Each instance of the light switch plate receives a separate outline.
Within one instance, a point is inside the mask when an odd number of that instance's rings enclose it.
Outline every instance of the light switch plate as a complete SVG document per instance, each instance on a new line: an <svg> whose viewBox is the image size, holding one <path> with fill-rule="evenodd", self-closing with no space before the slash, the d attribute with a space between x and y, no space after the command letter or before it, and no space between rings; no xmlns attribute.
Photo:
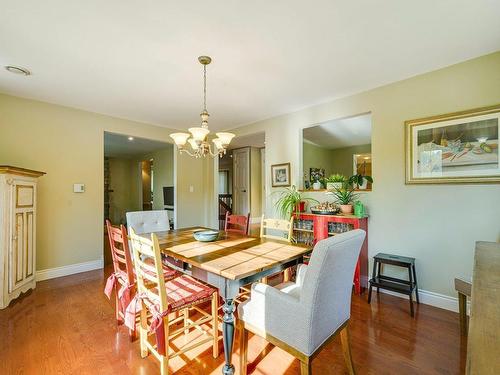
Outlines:
<svg viewBox="0 0 500 375"><path fill-rule="evenodd" d="M73 189L74 193L84 193L85 191L85 184L78 183L73 185Z"/></svg>

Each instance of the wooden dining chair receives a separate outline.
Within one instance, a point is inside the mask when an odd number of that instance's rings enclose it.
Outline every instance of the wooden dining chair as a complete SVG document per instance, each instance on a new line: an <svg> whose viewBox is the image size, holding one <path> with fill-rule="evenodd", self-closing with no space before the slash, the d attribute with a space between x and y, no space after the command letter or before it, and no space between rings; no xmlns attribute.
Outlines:
<svg viewBox="0 0 500 375"><path fill-rule="evenodd" d="M300 264L296 282L284 283L274 287L260 283L252 284L251 298L238 306L238 328L240 332L240 375L247 375L248 332L258 335L300 360L301 375L311 375L311 361L334 337L340 336L346 367L350 375L355 373L351 355L349 339L349 324L351 308L352 281L360 250L366 234L363 230L357 229L317 242L308 265Z"/></svg>
<svg viewBox="0 0 500 375"><path fill-rule="evenodd" d="M261 219L260 236L261 238L265 238L283 241L292 242L294 216L292 216L290 220L286 220L269 218L266 219L263 214ZM283 281L289 281L290 277L290 269L283 270ZM268 280L268 277L261 279L262 282L267 284Z"/></svg>
<svg viewBox="0 0 500 375"><path fill-rule="evenodd" d="M113 265L113 272L108 278L105 288L105 294L110 300L113 289L115 292L115 312L117 321L120 325L124 321L126 308L136 293L135 277L135 273L132 256L129 247L128 237L126 228L122 225L119 227L114 227L109 220L106 220L106 225L110 247ZM162 270L164 279L168 281L178 276L178 272L164 264ZM134 339L136 335L135 325L129 331L130 338Z"/></svg>
<svg viewBox="0 0 500 375"><path fill-rule="evenodd" d="M250 213L246 215L232 215L226 212L224 230L227 232L231 232L238 233L244 235L249 235Z"/></svg>
<svg viewBox="0 0 500 375"><path fill-rule="evenodd" d="M151 239L145 239L135 234L131 228L130 235L135 262L137 285L137 294L127 308L125 322L127 326L135 324L135 315L140 309L140 326L139 330L141 357L145 358L150 351L160 361L161 375L168 374L168 360L208 342L212 342L214 358L218 357L218 318L217 314L218 296L217 290L187 275L183 275L167 282L161 277L162 267L161 254L156 234L151 234ZM187 335L192 328L199 330L205 338L193 343L189 342L175 350L170 350L169 341L183 333ZM198 306L205 302L211 302L211 313L208 313ZM169 314L180 311L182 315L170 320ZM198 313L196 320L191 319L189 313L194 310ZM185 321L182 327L173 330L173 325ZM155 344L152 340L154 335L157 339ZM211 329L206 327L207 323L211 324ZM148 324L148 312L151 316ZM151 264L145 260L150 258Z"/></svg>
<svg viewBox="0 0 500 375"><path fill-rule="evenodd" d="M119 324L123 323L125 316L125 310L131 300L135 294L135 280L131 255L128 247L127 234L125 227L122 225L118 228L113 226L109 220L106 220L106 225L112 260L113 266L113 273L108 277L105 288L105 294L110 300L113 289L115 292L115 309L116 319ZM135 326L129 332L131 339L135 338Z"/></svg>

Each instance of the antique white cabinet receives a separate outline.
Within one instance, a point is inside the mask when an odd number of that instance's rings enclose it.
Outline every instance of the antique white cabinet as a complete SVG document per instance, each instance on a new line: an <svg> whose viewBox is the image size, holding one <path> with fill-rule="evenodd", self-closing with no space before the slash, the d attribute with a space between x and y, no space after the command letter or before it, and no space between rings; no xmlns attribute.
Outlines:
<svg viewBox="0 0 500 375"><path fill-rule="evenodd" d="M7 307L12 299L16 298L22 293L35 287L36 259L36 245L37 179L45 173L11 166L0 166L0 309Z"/></svg>

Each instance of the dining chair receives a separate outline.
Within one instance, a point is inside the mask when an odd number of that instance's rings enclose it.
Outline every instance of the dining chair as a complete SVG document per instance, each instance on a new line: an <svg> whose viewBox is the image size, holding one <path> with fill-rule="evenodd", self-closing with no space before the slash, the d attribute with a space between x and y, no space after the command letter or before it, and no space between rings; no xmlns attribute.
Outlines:
<svg viewBox="0 0 500 375"><path fill-rule="evenodd" d="M119 228L112 226L111 222L107 219L106 224L112 259L113 267L113 272L108 278L105 287L104 293L110 300L113 289L115 292L115 311L117 322L120 324L124 322L126 308L134 296L136 291L135 278L135 272L131 253L129 249L129 243L126 228L121 224ZM162 271L165 280L171 280L179 275L177 271L163 264ZM129 335L132 340L136 337L135 324L129 331Z"/></svg>
<svg viewBox="0 0 500 375"><path fill-rule="evenodd" d="M283 241L292 242L294 216L292 216L290 220L275 219L269 218L266 219L263 214L261 219L260 236L261 238L265 238L279 240ZM291 272L289 268L283 271L283 282L289 281ZM267 284L268 278L270 277L262 278L262 282Z"/></svg>
<svg viewBox="0 0 500 375"><path fill-rule="evenodd" d="M132 227L136 234L150 233L153 232L166 231L170 230L170 226L169 222L168 211L164 210L152 210L148 211L141 211L127 212L126 214L127 228L129 232Z"/></svg>
<svg viewBox="0 0 500 375"><path fill-rule="evenodd" d="M467 297L471 297L472 282L464 280L459 278L455 278L454 282L455 288L458 294L459 309L460 327L460 332L462 336L467 336L468 332L467 311Z"/></svg>
<svg viewBox="0 0 500 375"><path fill-rule="evenodd" d="M218 295L217 290L187 275L179 276L167 282L161 277L162 263L160 250L157 236L153 233L150 240L136 235L134 229L130 229L130 237L134 254L137 283L137 294L127 308L125 322L127 326L134 326L136 313L140 310L140 323L139 330L141 357L145 358L150 352L160 361L161 375L168 374L168 360L208 342L212 342L212 352L214 358L218 358L218 317L217 313ZM170 350L169 341L183 333L187 335L192 328L198 329L205 338L193 343L189 342L179 347L175 350ZM211 311L210 315L198 306L206 302L211 302ZM182 311L182 315L169 321L169 314ZM197 314L196 320L190 319L190 311L194 310ZM156 336L156 344L149 340L150 336ZM183 327L175 328L174 325L183 321ZM211 323L211 330L204 327L207 323ZM149 326L147 313L151 315ZM150 264L143 259L152 259Z"/></svg>
<svg viewBox="0 0 500 375"><path fill-rule="evenodd" d="M134 294L135 290L135 281L133 269L133 265L130 252L128 247L127 234L125 227L121 224L119 228L113 226L109 220L106 220L106 225L112 260L113 266L113 272L108 278L105 287L104 293L110 300L113 289L115 292L115 309L116 319L119 324L124 322L125 314L125 310ZM131 339L135 338L135 327L128 332Z"/></svg>
<svg viewBox="0 0 500 375"><path fill-rule="evenodd" d="M151 210L147 211L142 211L126 212L127 227L128 231L132 229L134 230L136 234L141 234L155 232L166 231L170 230L170 225L168 211L164 210ZM182 271L184 267L183 262L174 258L164 256L163 260L166 265L179 271Z"/></svg>
<svg viewBox="0 0 500 375"><path fill-rule="evenodd" d="M244 235L249 235L250 212L246 215L232 215L226 212L224 230L227 232L231 232L238 233Z"/></svg>
<svg viewBox="0 0 500 375"><path fill-rule="evenodd" d="M238 328L240 332L240 374L247 375L248 332L258 335L274 345L279 347L299 359L302 375L311 374L311 363L314 357L335 337L340 334L341 342L345 361L349 374L355 374L349 343L349 329L352 283L355 267L366 233L359 228L318 242L315 246L308 265L301 264L298 270L296 282L287 282L274 287L260 283L253 284L251 290L251 298L238 306Z"/></svg>

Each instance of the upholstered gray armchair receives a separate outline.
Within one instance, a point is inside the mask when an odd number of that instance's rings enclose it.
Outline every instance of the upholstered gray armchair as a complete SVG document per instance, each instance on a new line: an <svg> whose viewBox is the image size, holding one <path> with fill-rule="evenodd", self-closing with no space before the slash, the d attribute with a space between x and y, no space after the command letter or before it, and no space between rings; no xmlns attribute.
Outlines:
<svg viewBox="0 0 500 375"><path fill-rule="evenodd" d="M251 331L292 354L300 360L302 375L310 373L312 359L331 338L340 333L346 364L350 374L354 374L349 345L348 324L350 313L352 286L355 267L365 235L365 231L357 229L318 242L314 248L309 265L299 265L296 283L288 282L274 287L260 283L253 284L251 290L251 298L238 306L239 327L241 331L241 373L246 374L247 331Z"/></svg>
<svg viewBox="0 0 500 375"><path fill-rule="evenodd" d="M133 228L135 233L139 234L162 231L166 231L170 229L169 220L168 214L166 210L155 210L151 211L144 211L126 212L127 229L130 233L130 228Z"/></svg>

